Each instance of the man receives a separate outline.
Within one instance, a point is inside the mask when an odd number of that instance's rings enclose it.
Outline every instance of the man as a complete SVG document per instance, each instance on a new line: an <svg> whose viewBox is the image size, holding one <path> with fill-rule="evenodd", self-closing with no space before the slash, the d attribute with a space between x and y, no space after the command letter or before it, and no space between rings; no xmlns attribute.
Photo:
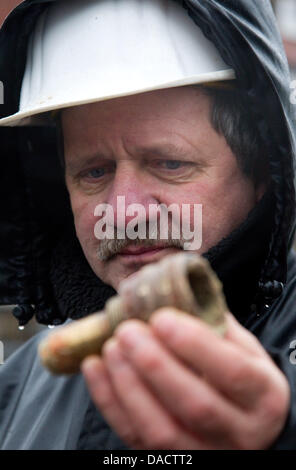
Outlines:
<svg viewBox="0 0 296 470"><path fill-rule="evenodd" d="M17 75L21 88L9 87L0 123L5 126L24 125L55 119L63 145L61 153L77 238L73 235L71 222L59 240L54 240L47 256L30 210L33 200L30 187L27 193L26 242L21 250L28 258L18 266L19 306L14 313L23 325L32 316L34 303L39 321L57 324L69 317L74 319L102 307L121 282L146 264L178 251L183 246L159 241L119 244L117 240L99 240L94 236L95 208L100 204L108 204L121 215L116 220L117 228L125 229L131 219L128 213L123 216L117 199L124 196L126 205L139 204L147 211L140 222L147 225L148 204L203 204L203 239L199 252L207 257L223 282L229 309L226 337L220 339L201 322L168 308L155 313L147 326L136 320L123 323L104 347L102 358L92 357L85 360L82 369L92 400L81 376L52 378L35 358L38 336L10 359L1 371L2 448L113 449L123 445L118 439L131 448L188 449L242 449L293 448L295 371L289 357L290 343L293 339L293 256L289 255L289 273L287 282L287 246L293 230L294 212L293 174L291 169L293 140L288 132L291 122L285 79L286 62L271 50L263 53L257 43L259 37L276 35L269 6L253 5L252 13L242 2L228 10L216 2L184 2L190 17L178 2L166 1L139 2L124 0L119 2L61 2L47 6L22 5L4 28L2 62L8 55L8 34L12 27L26 18L35 23L28 45L27 60ZM239 22L230 23L236 15L251 20L247 34ZM32 184L30 163L23 160L26 175ZM230 68L216 50L222 33L225 46L218 50ZM259 15L271 22L258 25L255 20ZM15 40L10 43L10 51L21 46ZM233 41L242 46L240 52L232 48ZM192 212L181 224L192 223ZM17 373L22 358L22 375ZM80 408L73 417L77 402ZM204 38L201 29L212 42Z"/></svg>

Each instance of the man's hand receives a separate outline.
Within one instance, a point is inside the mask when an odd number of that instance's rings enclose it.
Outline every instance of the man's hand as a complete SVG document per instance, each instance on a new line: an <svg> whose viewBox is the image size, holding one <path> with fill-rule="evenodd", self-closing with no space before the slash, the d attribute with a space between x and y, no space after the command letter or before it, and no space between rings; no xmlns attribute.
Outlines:
<svg viewBox="0 0 296 470"><path fill-rule="evenodd" d="M153 314L148 325L138 320L128 320L118 327L113 337L105 343L101 357L93 356L86 358L81 367L94 402L114 430L129 447L137 449L267 449L281 432L287 416L290 402L290 392L287 380L254 336L239 324L231 314L227 314L227 332L224 338L219 337L201 320L173 309L160 309Z"/></svg>

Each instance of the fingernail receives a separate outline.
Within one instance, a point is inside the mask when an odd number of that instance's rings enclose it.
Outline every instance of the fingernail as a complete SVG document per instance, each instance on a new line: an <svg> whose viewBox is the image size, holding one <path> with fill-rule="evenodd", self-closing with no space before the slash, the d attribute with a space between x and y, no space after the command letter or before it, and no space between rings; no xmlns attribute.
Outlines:
<svg viewBox="0 0 296 470"><path fill-rule="evenodd" d="M104 358L107 362L109 366L114 367L112 366L116 367L124 363L124 358L121 352L117 339L113 338L110 338L105 344L102 351Z"/></svg>
<svg viewBox="0 0 296 470"><path fill-rule="evenodd" d="M82 373L84 374L90 379L97 377L100 371L100 360L99 358L90 356L90 357L85 358L81 364L80 368Z"/></svg>
<svg viewBox="0 0 296 470"><path fill-rule="evenodd" d="M143 343L143 341L147 338L147 334L143 327L139 327L138 325L131 325L126 324L121 326L116 333L116 335L119 341L120 341L120 345L127 348L136 346L139 344Z"/></svg>
<svg viewBox="0 0 296 470"><path fill-rule="evenodd" d="M170 312L166 311L161 311L161 312L154 314L151 319L151 324L155 329L161 333L169 333L174 329L176 328L176 315Z"/></svg>

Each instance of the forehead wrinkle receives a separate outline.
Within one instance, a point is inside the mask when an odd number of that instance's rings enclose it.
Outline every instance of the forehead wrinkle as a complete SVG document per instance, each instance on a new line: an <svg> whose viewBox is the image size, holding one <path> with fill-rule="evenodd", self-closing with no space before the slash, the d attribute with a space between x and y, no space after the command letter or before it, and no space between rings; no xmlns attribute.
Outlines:
<svg viewBox="0 0 296 470"><path fill-rule="evenodd" d="M172 142L157 142L151 145L142 144L130 145L129 150L125 144L123 147L127 156L122 158L114 156L115 157L105 156L100 152L96 151L82 155L76 156L76 158L67 162L67 166L70 171L78 171L82 166L86 166L104 162L114 162L115 160L136 159L157 157L157 156L165 158L183 158L196 155L196 148L185 139L184 139L188 147L185 147Z"/></svg>

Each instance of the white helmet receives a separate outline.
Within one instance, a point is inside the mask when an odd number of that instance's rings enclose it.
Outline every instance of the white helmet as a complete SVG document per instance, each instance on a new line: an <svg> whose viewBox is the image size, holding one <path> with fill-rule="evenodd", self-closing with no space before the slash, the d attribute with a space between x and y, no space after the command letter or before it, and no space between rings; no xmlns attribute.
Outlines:
<svg viewBox="0 0 296 470"><path fill-rule="evenodd" d="M23 78L18 112L0 120L0 125L11 126L33 124L39 121L42 113L67 107L110 99L158 89L231 79L235 78L234 71L225 64L215 47L203 34L180 4L171 0L63 0L49 6L39 18L29 41L26 66Z"/></svg>

